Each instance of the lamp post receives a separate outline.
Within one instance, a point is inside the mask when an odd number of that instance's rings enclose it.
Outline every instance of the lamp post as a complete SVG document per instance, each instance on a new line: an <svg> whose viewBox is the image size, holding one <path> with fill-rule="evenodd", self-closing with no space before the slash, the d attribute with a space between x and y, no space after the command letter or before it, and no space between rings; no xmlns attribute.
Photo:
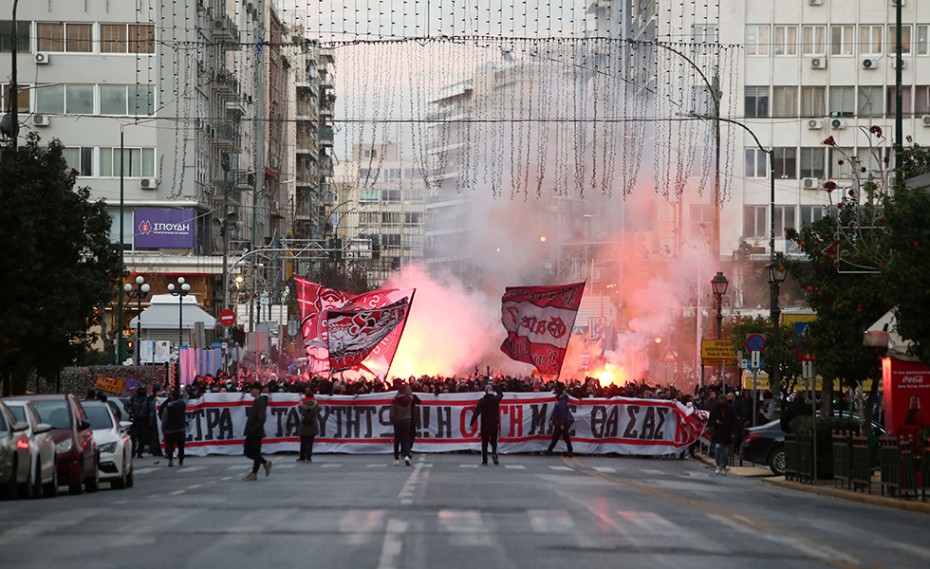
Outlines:
<svg viewBox="0 0 930 569"><path fill-rule="evenodd" d="M141 305L142 299L146 297L150 290L150 285L144 282L144 278L140 275L135 278L136 287L129 283L126 283L123 288L127 296L131 299L137 299L137 319L135 340L134 361L136 365L140 365L140 357L141 319Z"/></svg>
<svg viewBox="0 0 930 569"><path fill-rule="evenodd" d="M180 350L183 343L183 300L190 290L190 285L186 283L184 277L177 277L178 284L176 287L174 283L168 283L168 290L171 295L179 297L179 334L178 355L180 358Z"/></svg>
<svg viewBox="0 0 930 569"><path fill-rule="evenodd" d="M770 286L770 317L773 326L772 347L773 353L772 372L770 384L777 401L781 401L781 380L780 369L782 362L780 319L779 290L786 277L787 272L785 266L776 262L773 256L772 262L768 266L768 278Z"/></svg>
<svg viewBox="0 0 930 569"><path fill-rule="evenodd" d="M711 281L712 288L716 303L716 340L722 340L722 298L726 293L728 286L728 280L722 272L718 271L715 276ZM723 376L724 364L720 364L719 377L723 383Z"/></svg>

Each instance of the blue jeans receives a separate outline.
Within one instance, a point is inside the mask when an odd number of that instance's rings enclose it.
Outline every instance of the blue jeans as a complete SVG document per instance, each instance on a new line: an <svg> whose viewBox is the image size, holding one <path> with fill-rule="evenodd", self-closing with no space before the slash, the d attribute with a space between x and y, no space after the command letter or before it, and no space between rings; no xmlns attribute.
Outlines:
<svg viewBox="0 0 930 569"><path fill-rule="evenodd" d="M715 443L714 450L715 448L715 459L717 468L722 470L727 468L728 464L728 455L729 445L722 443Z"/></svg>

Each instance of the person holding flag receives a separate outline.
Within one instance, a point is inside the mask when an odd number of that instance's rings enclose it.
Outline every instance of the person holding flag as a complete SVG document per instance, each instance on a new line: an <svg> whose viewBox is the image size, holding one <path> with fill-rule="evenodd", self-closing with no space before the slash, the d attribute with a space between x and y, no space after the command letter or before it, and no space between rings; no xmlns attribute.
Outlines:
<svg viewBox="0 0 930 569"><path fill-rule="evenodd" d="M489 382L485 387L485 394L479 401L473 413L470 426L474 429L480 416L481 420L481 439L482 465L486 466L488 458L488 447L490 443L492 453L491 457L495 465L500 464L497 451L498 446L499 420L499 406L503 396L502 388L498 385L496 393L493 385Z"/></svg>

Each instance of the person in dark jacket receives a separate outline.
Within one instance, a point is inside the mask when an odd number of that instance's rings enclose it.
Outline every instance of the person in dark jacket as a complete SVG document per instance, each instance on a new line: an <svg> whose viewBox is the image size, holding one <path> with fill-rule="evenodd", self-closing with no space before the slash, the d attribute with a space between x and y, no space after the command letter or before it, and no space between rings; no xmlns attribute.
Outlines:
<svg viewBox="0 0 930 569"><path fill-rule="evenodd" d="M133 445L133 451L137 457L141 459L145 445L150 443L151 439L149 428L151 417L154 413L154 405L153 401L146 393L146 389L141 388L134 392L127 403L126 408L129 418L132 423L129 431Z"/></svg>
<svg viewBox="0 0 930 569"><path fill-rule="evenodd" d="M183 466L185 455L184 447L186 436L186 415L187 395L185 391L183 399L177 389L171 389L168 398L162 406L161 411L161 419L165 442L165 452L168 459L168 466L172 467L175 446L178 450L178 466Z"/></svg>
<svg viewBox="0 0 930 569"><path fill-rule="evenodd" d="M804 392L795 392L791 400L784 410L780 419L780 425L783 432L788 433L792 432L790 424L796 417L805 416L809 416L813 414L813 409L805 400Z"/></svg>
<svg viewBox="0 0 930 569"><path fill-rule="evenodd" d="M711 442L714 448L716 465L715 474L726 475L729 459L728 455L729 447L736 442L739 429L739 424L736 415L725 397L721 395L711 410L708 421L708 425L711 430Z"/></svg>
<svg viewBox="0 0 930 569"><path fill-rule="evenodd" d="M314 395L312 388L306 387L304 396L299 403L298 409L301 419L298 429L298 433L300 440L300 450L297 462L302 463L312 462L312 450L315 437L319 432L319 420L320 406Z"/></svg>
<svg viewBox="0 0 930 569"><path fill-rule="evenodd" d="M554 449L560 439L564 440L567 446L568 457L573 458L573 449L570 437L570 430L574 420L570 411L568 395L564 392L564 388L560 386L556 390L557 401L550 417L549 424L552 429L552 438L549 446L545 454L552 455Z"/></svg>
<svg viewBox="0 0 930 569"><path fill-rule="evenodd" d="M489 383L485 387L485 395L478 401L471 420L471 426L474 430L480 416L482 465L488 465L488 446L491 446L491 456L494 464L498 466L499 460L497 451L498 445L499 421L499 406L504 394L500 386L495 394L493 385Z"/></svg>
<svg viewBox="0 0 930 569"><path fill-rule="evenodd" d="M258 382L251 384L250 393L254 400L249 410L244 433L245 440L244 445L244 455L253 460L252 471L244 477L244 480L256 480L259 468L263 466L267 477L271 474L272 462L265 459L261 454L262 440L265 435L264 426L267 414L268 395L262 393L263 386Z"/></svg>
<svg viewBox="0 0 930 569"><path fill-rule="evenodd" d="M400 456L404 456L404 461L407 466L411 465L410 446L410 434L412 415L412 407L413 403L409 385L401 384L389 410L389 419L393 426L394 432L394 466L398 465Z"/></svg>

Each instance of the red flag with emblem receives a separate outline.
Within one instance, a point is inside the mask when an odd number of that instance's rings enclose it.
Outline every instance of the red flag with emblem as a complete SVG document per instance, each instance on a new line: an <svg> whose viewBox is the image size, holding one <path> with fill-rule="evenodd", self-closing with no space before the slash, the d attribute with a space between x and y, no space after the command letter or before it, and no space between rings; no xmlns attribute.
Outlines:
<svg viewBox="0 0 930 569"><path fill-rule="evenodd" d="M502 298L502 323L507 332L507 336L500 349L512 359L533 364L542 375L558 377L582 297L585 282L570 285L549 286L507 287Z"/></svg>
<svg viewBox="0 0 930 569"><path fill-rule="evenodd" d="M400 328L401 333L409 308L407 297L390 305L371 309L331 310L327 312L327 339L330 368L333 372L355 369L368 369L363 363L380 342L390 335L394 330Z"/></svg>
<svg viewBox="0 0 930 569"><path fill-rule="evenodd" d="M357 295L325 287L300 277L295 277L302 332L311 373L325 374L330 370L327 337L327 320L326 315L329 310L345 310L375 308L388 305L405 298L412 298L415 289L387 289L374 291ZM397 349L400 339L400 332L398 328L381 341L369 355L368 367L373 373L384 377Z"/></svg>

